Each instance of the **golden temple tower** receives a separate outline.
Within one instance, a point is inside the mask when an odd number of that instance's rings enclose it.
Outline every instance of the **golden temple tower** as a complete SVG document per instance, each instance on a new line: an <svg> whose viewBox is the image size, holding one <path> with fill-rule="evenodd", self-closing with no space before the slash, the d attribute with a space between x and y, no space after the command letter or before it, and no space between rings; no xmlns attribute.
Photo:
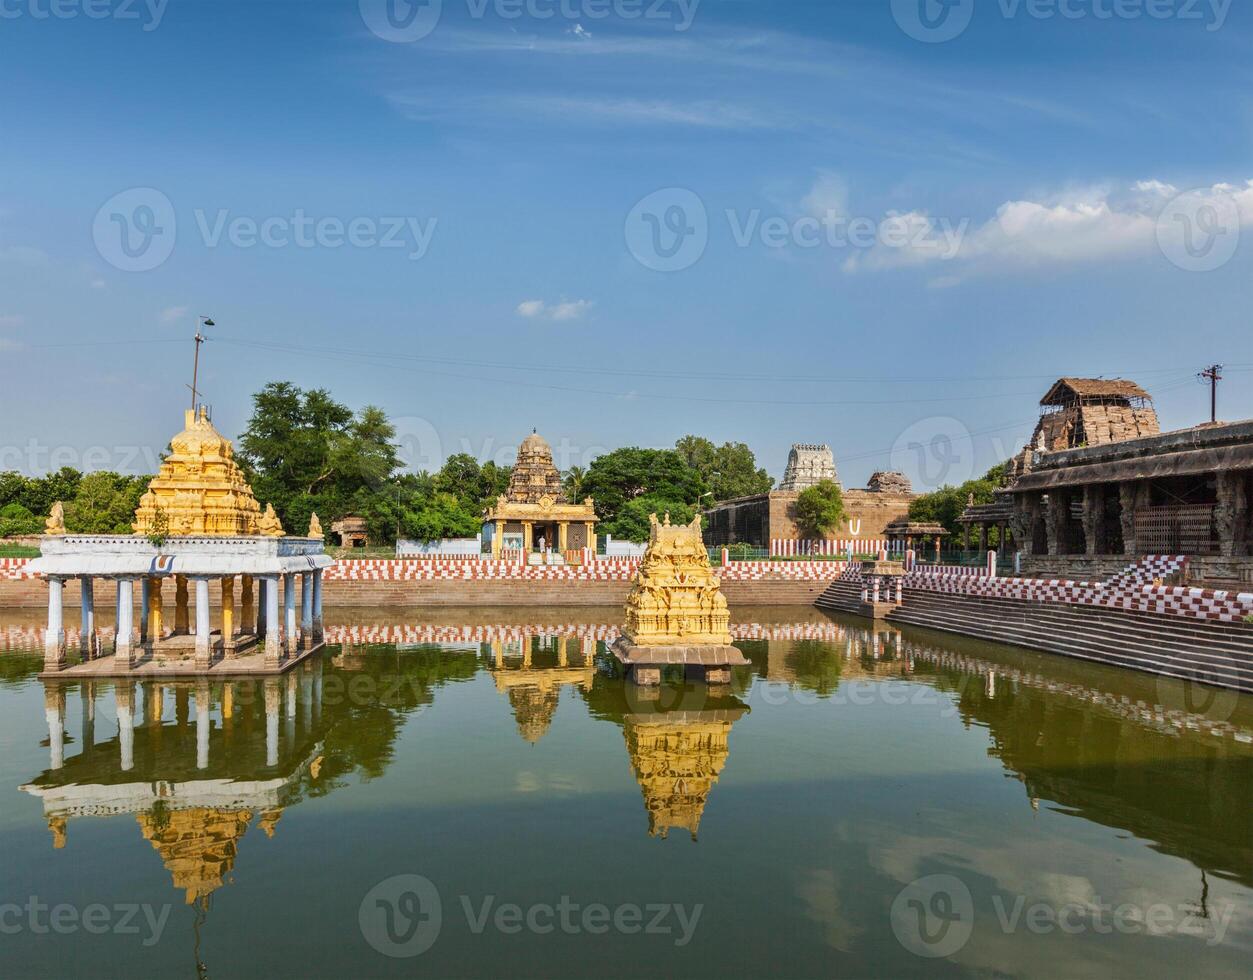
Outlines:
<svg viewBox="0 0 1253 980"><path fill-rule="evenodd" d="M671 525L668 513L662 523L652 514L650 539L632 589L628 597L623 635L635 646L700 646L729 647L732 643L727 602L720 590L720 580L713 574L701 532L701 520L698 515L691 525Z"/></svg>
<svg viewBox="0 0 1253 980"><path fill-rule="evenodd" d="M140 501L133 525L135 533L145 535L162 532L171 535L245 536L277 532L261 525L262 511L242 471L233 458L233 445L214 428L202 406L198 411L188 410L185 414L185 429L171 439L171 451Z"/></svg>
<svg viewBox="0 0 1253 980"><path fill-rule="evenodd" d="M184 890L187 905L211 894L223 885L234 866L240 840L246 833L253 816L252 811L204 807L195 807L159 815L153 812L138 813L137 818L143 834L158 852L176 887Z"/></svg>

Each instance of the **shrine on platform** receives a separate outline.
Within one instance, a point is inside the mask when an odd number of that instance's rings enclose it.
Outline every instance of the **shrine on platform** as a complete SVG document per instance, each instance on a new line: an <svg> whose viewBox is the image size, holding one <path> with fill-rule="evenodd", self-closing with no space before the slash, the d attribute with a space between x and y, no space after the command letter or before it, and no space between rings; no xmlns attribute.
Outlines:
<svg viewBox="0 0 1253 980"><path fill-rule="evenodd" d="M332 562L325 550L315 514L308 537L287 536L271 505L262 510L233 456L232 444L213 427L204 407L186 411L185 428L171 439L171 451L139 503L131 536L66 534L61 505L54 506L41 542L41 555L27 569L44 577L49 591L44 675L128 676L134 673L189 675L209 673L258 674L283 672L322 645L321 574ZM63 614L63 589L76 579L81 590L80 664L68 667ZM95 584L103 579L116 582L115 636L112 651L106 651L96 619ZM173 581L172 622L167 616L166 592ZM213 599L219 600L217 622L214 626Z"/></svg>
<svg viewBox="0 0 1253 980"><path fill-rule="evenodd" d="M484 514L484 535L491 540L492 557L499 559L506 552L522 552L528 562L561 564L587 548L596 548L595 526L597 521L592 499L588 498L581 503L570 503L563 490L561 476L554 464L551 446L534 430L520 445L508 488Z"/></svg>
<svg viewBox="0 0 1253 980"><path fill-rule="evenodd" d="M627 601L625 622L621 636L611 648L634 682L646 685L660 684L662 666L681 665L703 674L706 682L724 684L730 682L730 668L750 663L732 643L727 602L720 590L720 580L713 574L701 530L701 519L698 515L690 525L671 525L668 513L661 522L655 514L650 516L650 539Z"/></svg>

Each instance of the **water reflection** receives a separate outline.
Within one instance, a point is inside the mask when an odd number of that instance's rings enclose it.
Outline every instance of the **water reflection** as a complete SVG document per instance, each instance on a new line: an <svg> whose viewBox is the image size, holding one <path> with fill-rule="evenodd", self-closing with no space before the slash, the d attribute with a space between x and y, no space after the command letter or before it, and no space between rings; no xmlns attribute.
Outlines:
<svg viewBox="0 0 1253 980"><path fill-rule="evenodd" d="M133 820L135 839L148 842L171 885L197 912L197 933L218 892L257 865L295 807L334 795L339 808L362 797L368 784L387 775L416 807L460 806L462 787L474 786L474 804L508 808L515 824L524 802L514 794L526 770L530 806L549 793L566 801L592 783L606 805L630 817L624 826L662 860L682 861L670 848L693 841L702 852L727 824L764 809L762 834L802 803L806 792L834 779L831 800L860 792L867 772L886 779L902 758L955 751L975 735L978 755L1017 782L1022 811L1049 810L1078 818L1073 827L1112 827L1146 849L1189 862L1196 879L1183 883L1200 915L1207 915L1212 881L1253 887L1253 705L1241 698L1207 713L1165 704L1160 681L1123 671L908 630L878 629L809 612L788 623L763 618L740 627L737 641L751 665L733 672L732 684L712 688L674 673L659 690L625 685L603 651L616 634L610 617L584 611L529 624L480 616L478 622L399 622L392 616L329 627L338 643L281 678L219 682L33 682L40 659L18 653L0 657L0 693L42 688L43 716L6 737L39 749L48 767L20 786L41 808L52 849L92 848L99 835L74 831L83 822ZM913 839L890 816L865 817L842 828L843 864L811 867L795 886L832 947L847 952L867 943L877 927L858 900L860 849L906 867L946 852L989 874L1004 854L967 849L959 840ZM413 775L423 738L461 718L479 740L445 738L438 760L423 759L425 780ZM849 724L864 728L865 765L855 778L840 771L851 764ZM438 705L456 710L405 736L409 722ZM753 796L772 766L790 782ZM970 818L990 833L998 817L981 810ZM791 753L763 765L762 743ZM908 880L892 870L886 888L897 890ZM833 775L816 760L840 758ZM549 782L530 776L547 765Z"/></svg>

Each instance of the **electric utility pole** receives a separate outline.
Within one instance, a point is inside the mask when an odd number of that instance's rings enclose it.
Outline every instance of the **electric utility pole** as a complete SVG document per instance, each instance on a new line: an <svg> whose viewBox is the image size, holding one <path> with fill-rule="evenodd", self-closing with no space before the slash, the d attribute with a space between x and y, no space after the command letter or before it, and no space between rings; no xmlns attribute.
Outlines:
<svg viewBox="0 0 1253 980"><path fill-rule="evenodd" d="M1216 364L1199 373L1198 377L1202 382L1209 381L1211 389L1211 423L1217 423L1217 385L1223 378L1222 373L1223 365Z"/></svg>

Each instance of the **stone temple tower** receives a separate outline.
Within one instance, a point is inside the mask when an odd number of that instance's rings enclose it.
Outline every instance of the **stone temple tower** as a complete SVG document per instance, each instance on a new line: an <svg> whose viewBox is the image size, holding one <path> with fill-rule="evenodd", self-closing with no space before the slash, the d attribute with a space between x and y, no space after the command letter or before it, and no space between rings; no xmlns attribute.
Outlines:
<svg viewBox="0 0 1253 980"><path fill-rule="evenodd" d="M791 450L784 477L779 487L781 491L799 491L825 480L839 482L831 448L827 445L805 444L794 444Z"/></svg>

